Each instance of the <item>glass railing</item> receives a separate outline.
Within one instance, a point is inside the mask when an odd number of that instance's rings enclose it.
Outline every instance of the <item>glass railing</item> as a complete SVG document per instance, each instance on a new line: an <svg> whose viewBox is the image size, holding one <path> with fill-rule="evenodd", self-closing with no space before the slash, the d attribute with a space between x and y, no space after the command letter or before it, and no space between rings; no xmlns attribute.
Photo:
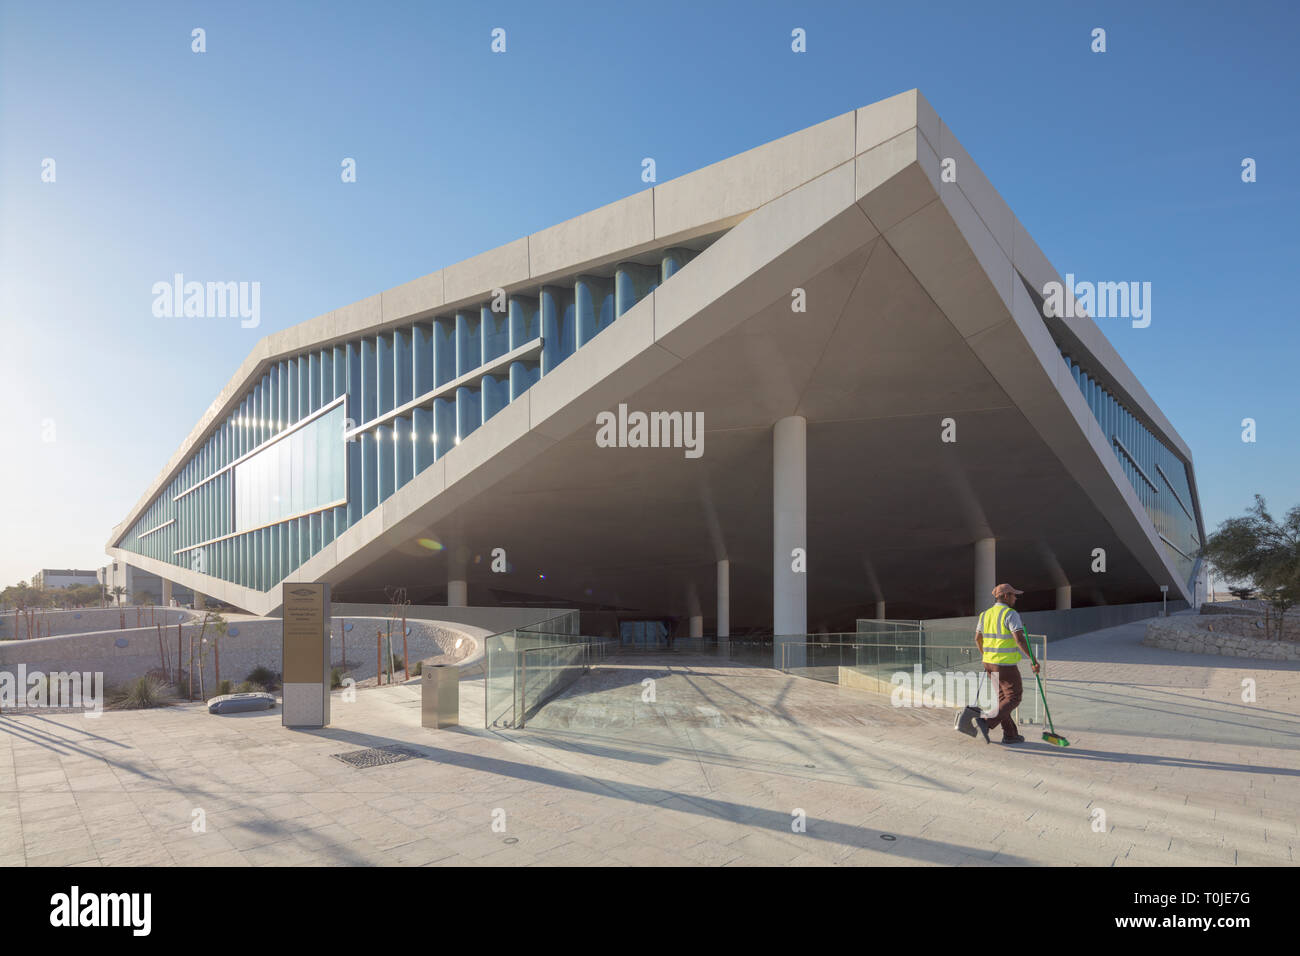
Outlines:
<svg viewBox="0 0 1300 956"><path fill-rule="evenodd" d="M613 641L579 635L580 612L571 611L541 622L493 635L485 640L485 727L523 728L528 717L543 704L561 692L606 655Z"/></svg>
<svg viewBox="0 0 1300 956"><path fill-rule="evenodd" d="M925 625L921 622L887 621L859 621L859 631L809 635L782 635L775 638L773 665L782 668L785 661L797 662L797 648L814 642L843 644L861 647L877 647L882 649L879 653L888 656L887 648L895 648L942 646L975 649L973 625ZM1035 657L1046 658L1046 636L1031 633L1027 638ZM793 646L791 651L781 651L785 644Z"/></svg>
<svg viewBox="0 0 1300 956"><path fill-rule="evenodd" d="M848 687L906 697L910 706L960 707L979 699L984 708L992 705L991 683L980 676L984 673L981 654L967 628L882 628L876 633L859 632L810 635L785 635L777 638L775 665L785 673ZM1033 713L1017 715L1031 724L1040 722L1040 698L1027 686L1021 705ZM1047 662L1046 636L1030 634L1025 637L1037 661Z"/></svg>
<svg viewBox="0 0 1300 956"><path fill-rule="evenodd" d="M518 650L519 670L517 675L518 703L513 726L523 729L528 719L548 701L555 697L604 659L614 642L609 639L580 637L573 642L524 648Z"/></svg>
<svg viewBox="0 0 1300 956"><path fill-rule="evenodd" d="M729 638L705 637L666 637L656 640L642 640L614 642L614 649L619 653L666 653L697 654L770 667L773 660L773 639L771 635L747 635Z"/></svg>
<svg viewBox="0 0 1300 956"><path fill-rule="evenodd" d="M866 639L878 639L893 638L913 634L919 630L922 625L920 621L885 620L867 619L857 619L855 633L862 636Z"/></svg>

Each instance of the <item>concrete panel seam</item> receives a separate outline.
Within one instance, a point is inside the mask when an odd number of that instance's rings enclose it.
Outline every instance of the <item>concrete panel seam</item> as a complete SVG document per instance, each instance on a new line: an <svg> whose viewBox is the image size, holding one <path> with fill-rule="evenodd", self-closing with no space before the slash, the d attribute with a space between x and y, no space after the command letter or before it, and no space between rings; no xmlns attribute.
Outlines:
<svg viewBox="0 0 1300 956"><path fill-rule="evenodd" d="M813 366L809 380L815 377L816 369L820 367L834 337L842 322L855 293L861 283L872 260L876 255L881 237L877 236L871 243L871 248L859 273L852 284L830 329L825 342ZM795 415L799 414L798 409L802 406L810 381L805 381L796 398L793 410L788 414ZM861 207L855 201L854 206Z"/></svg>

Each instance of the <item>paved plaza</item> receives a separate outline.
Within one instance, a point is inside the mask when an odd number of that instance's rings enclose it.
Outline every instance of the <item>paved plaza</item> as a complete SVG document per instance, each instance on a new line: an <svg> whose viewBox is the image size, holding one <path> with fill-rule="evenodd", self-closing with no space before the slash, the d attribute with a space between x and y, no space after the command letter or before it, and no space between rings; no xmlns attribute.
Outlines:
<svg viewBox="0 0 1300 956"><path fill-rule="evenodd" d="M1292 865L1300 842L1300 668L1141 647L1141 623L1059 641L1048 658L1049 692L1058 729L1073 742L1067 751L1038 742L1041 726L1025 726L1026 745L1004 748L952 732L953 710L893 708L886 697L705 656L640 654L613 657L532 717L524 730L484 729L482 677L461 680L461 728L437 731L419 727L419 683L360 690L351 704L334 695L331 728L306 733L281 728L279 711L216 718L198 704L148 711L109 711L96 720L65 712L0 716L0 864L7 865L1099 865ZM332 756L367 748L404 747L409 759L359 770ZM1254 680L1255 702L1243 702L1243 680ZM654 679L654 702L643 701L646 677Z"/></svg>

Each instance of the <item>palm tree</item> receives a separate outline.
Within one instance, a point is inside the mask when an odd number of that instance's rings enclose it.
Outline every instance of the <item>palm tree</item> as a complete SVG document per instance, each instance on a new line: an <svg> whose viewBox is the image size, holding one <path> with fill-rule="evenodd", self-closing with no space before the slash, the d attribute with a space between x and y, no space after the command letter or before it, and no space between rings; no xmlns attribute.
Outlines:
<svg viewBox="0 0 1300 956"><path fill-rule="evenodd" d="M122 598L126 591L125 587L121 585L117 585L112 588L112 592L115 598L115 603L120 606Z"/></svg>

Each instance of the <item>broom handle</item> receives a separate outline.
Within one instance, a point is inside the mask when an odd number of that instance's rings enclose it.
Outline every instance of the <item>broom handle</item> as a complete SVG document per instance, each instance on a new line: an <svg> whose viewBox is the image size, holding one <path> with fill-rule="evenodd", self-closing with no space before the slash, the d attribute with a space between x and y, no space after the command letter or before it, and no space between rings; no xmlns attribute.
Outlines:
<svg viewBox="0 0 1300 956"><path fill-rule="evenodd" d="M1035 670L1035 676L1050 731L1054 734L1054 728L1047 703L1040 676ZM1038 664L1033 654L1031 646L1026 636L1026 647L1029 648L1029 654L1031 662L1036 668Z"/></svg>

